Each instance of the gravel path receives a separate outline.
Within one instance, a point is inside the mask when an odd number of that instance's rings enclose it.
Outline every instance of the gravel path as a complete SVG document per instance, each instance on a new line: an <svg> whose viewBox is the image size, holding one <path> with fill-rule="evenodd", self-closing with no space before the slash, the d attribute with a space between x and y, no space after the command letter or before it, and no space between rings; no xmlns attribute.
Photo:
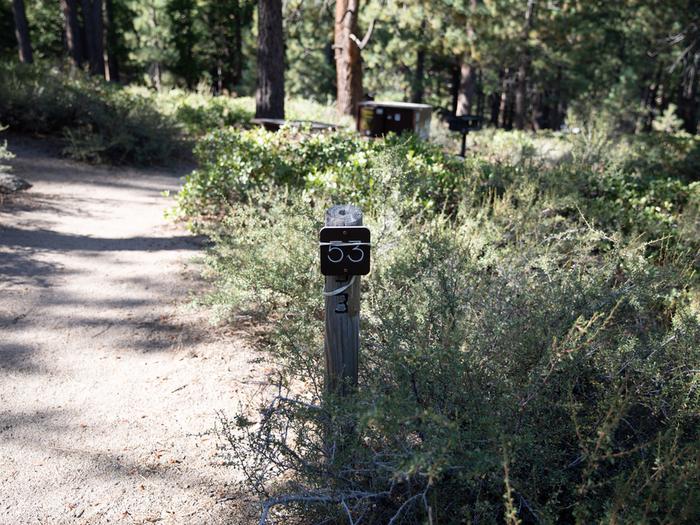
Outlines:
<svg viewBox="0 0 700 525"><path fill-rule="evenodd" d="M176 191L180 179L168 172L104 169L66 161L32 141L12 137L9 146L16 155L13 172L35 184L27 194L0 204L0 524L45 523L178 523L188 524L251 523L249 503L232 489L233 474L217 454L217 438L213 433L217 410L233 410L241 396L259 386L262 373L240 334L224 334L208 325L201 314L184 307L190 293L202 287L194 261L202 242L164 219L163 211L173 202L160 195L163 190Z"/></svg>

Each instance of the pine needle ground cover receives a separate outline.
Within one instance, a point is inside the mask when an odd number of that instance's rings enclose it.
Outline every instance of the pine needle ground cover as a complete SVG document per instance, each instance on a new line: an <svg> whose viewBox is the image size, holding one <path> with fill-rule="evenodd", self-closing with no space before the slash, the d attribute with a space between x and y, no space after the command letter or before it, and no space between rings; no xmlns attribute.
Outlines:
<svg viewBox="0 0 700 525"><path fill-rule="evenodd" d="M553 138L567 153L555 160L539 155L539 137L515 139L519 154L486 146L465 162L445 155L439 148L403 136L369 142L350 135L230 130L207 134L196 149L200 166L188 179L179 197L179 213L215 241L207 260L215 289L208 298L221 323L231 322L242 311L264 321L269 328L258 342L278 371L265 396L221 419L229 460L245 474L245 486L259 494L267 523L442 524L465 523L697 523L700 518L700 303L697 273L700 262L700 185L697 181L697 139L662 132L646 137L610 137L584 133ZM361 205L373 234L373 271L362 283L362 317L359 391L349 399L330 398L323 390L323 304L316 243L326 207L341 201Z"/></svg>

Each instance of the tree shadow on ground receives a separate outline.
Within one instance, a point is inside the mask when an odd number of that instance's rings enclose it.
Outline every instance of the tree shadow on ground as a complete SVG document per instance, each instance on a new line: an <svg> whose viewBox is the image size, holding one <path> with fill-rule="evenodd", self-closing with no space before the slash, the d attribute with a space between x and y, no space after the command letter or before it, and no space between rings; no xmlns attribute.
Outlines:
<svg viewBox="0 0 700 525"><path fill-rule="evenodd" d="M11 251L0 251L0 284L5 285L11 285L26 286L33 285L42 288L48 287L50 279L60 273L64 273L58 264L41 260L33 257L34 251L28 248L22 247L16 247ZM2 237L2 231L0 228L0 250L3 246ZM0 327L4 321L0 315Z"/></svg>
<svg viewBox="0 0 700 525"><path fill-rule="evenodd" d="M26 345L0 343L0 374L7 372L15 374L42 374L47 373L46 367L42 364L37 364L33 358L36 349ZM2 419L0 415L0 423Z"/></svg>
<svg viewBox="0 0 700 525"><path fill-rule="evenodd" d="M40 470L17 471L13 474L25 489L40 494L48 494L58 490L64 493L65 499L85 508L84 520L115 518L139 522L159 522L166 511L176 523L255 523L259 510L253 497L239 489L235 484L211 478L199 472L197 465L189 463L189 458L180 458L181 449L161 449L157 443L153 443L154 448L146 450L128 447L114 451L100 446L80 447L72 444L71 435L87 432L78 412L62 409L23 411L0 411L0 449L10 465L20 466L25 456L37 453L34 462L41 458L40 468L52 465L61 468L49 468L43 476ZM91 505L89 500L115 485L119 485L127 496L118 500L105 499L99 506ZM13 494L4 501L4 511L12 511L17 505L24 505L23 513L32 502L20 494ZM67 516L62 508L61 516L52 515L52 520ZM72 488L81 485L85 490ZM153 506L153 501L158 501L158 507Z"/></svg>
<svg viewBox="0 0 700 525"><path fill-rule="evenodd" d="M206 238L187 235L156 237L140 236L124 238L105 238L63 233L45 229L27 229L12 227L1 227L0 232L0 246L11 248L28 248L46 251L80 251L93 252L108 251L141 251L178 250L200 250L204 244Z"/></svg>

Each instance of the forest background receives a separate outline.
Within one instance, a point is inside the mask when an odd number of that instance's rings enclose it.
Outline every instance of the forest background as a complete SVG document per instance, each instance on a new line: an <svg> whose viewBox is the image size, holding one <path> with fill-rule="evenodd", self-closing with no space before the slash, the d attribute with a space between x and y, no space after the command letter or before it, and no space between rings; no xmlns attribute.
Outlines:
<svg viewBox="0 0 700 525"><path fill-rule="evenodd" d="M255 94L258 62L258 12L281 10L282 19L263 37L283 44L284 84L276 86L284 95L324 102L352 98L341 110L348 113L362 96L427 103L457 113L479 113L493 126L508 129L561 129L568 111L609 113L625 131L649 131L655 118L672 104L686 131L695 134L698 124L698 79L700 27L691 15L700 11L693 0L638 0L619 2L568 0L525 0L357 1L291 0L286 2L261 0L259 8L249 0L212 1L208 0L93 0L27 1L0 2L0 56L8 59L18 55L13 10L25 12L26 23L16 26L26 33L23 59L63 65L70 58L73 64L114 82L143 84L157 89L176 86L236 95ZM335 71L345 43L338 40L338 11L351 14L343 20L356 44L348 59L359 78L346 87Z"/></svg>

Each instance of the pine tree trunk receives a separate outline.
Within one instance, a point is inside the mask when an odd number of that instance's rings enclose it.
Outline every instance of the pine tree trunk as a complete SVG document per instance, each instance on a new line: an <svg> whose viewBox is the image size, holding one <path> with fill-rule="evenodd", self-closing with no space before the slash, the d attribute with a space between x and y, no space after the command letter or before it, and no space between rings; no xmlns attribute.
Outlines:
<svg viewBox="0 0 700 525"><path fill-rule="evenodd" d="M499 126L505 130L508 126L508 113L510 84L509 79L510 73L508 68L506 68L502 76L501 90L500 97L498 114L499 116Z"/></svg>
<svg viewBox="0 0 700 525"><path fill-rule="evenodd" d="M283 37L282 0L259 0L258 26L258 74L256 96L256 117L284 119L284 52Z"/></svg>
<svg viewBox="0 0 700 525"><path fill-rule="evenodd" d="M477 68L473 65L463 61L460 67L460 73L459 90L456 113L458 115L463 115L470 114L475 106L476 85L477 73Z"/></svg>
<svg viewBox="0 0 700 525"><path fill-rule="evenodd" d="M684 78L679 88L678 112L684 123L684 128L687 132L694 134L698 133L698 106L697 99L698 77L698 69L696 61L691 61Z"/></svg>
<svg viewBox="0 0 700 525"><path fill-rule="evenodd" d="M417 52L416 59L416 66L413 85L412 88L411 101L414 103L422 103L424 95L424 82L425 60L425 50L423 46L420 46Z"/></svg>
<svg viewBox="0 0 700 525"><path fill-rule="evenodd" d="M521 57L516 76L514 119L517 129L525 129L527 118L527 87L529 71L531 59L528 41L530 31L532 27L535 4L535 0L528 0L523 33L523 48L521 53Z"/></svg>
<svg viewBox="0 0 700 525"><path fill-rule="evenodd" d="M515 97L515 110L515 125L517 129L522 130L525 128L526 116L526 100L527 80L528 68L524 61L520 63L516 76Z"/></svg>
<svg viewBox="0 0 700 525"><path fill-rule="evenodd" d="M87 47L87 53L90 66L90 73L93 75L105 76L104 49L103 40L104 26L102 18L102 0L82 0L83 16L85 27Z"/></svg>
<svg viewBox="0 0 700 525"><path fill-rule="evenodd" d="M491 113L490 118L490 122L494 127L498 128L500 124L500 111L501 107L502 91L504 84L504 79L505 73L503 69L499 69L498 78L498 83L499 89L491 93L490 98Z"/></svg>
<svg viewBox="0 0 700 525"><path fill-rule="evenodd" d="M74 67L81 68L83 61L83 53L77 9L78 9L77 0L61 0L61 7L64 17L64 26L67 50L71 61Z"/></svg>
<svg viewBox="0 0 700 525"><path fill-rule="evenodd" d="M477 90L477 65L473 63L472 58L468 52L465 52L462 57L460 65L460 73L459 92L456 110L456 115L465 115L473 112L475 105L475 98ZM474 30L471 17L474 15L477 7L477 0L470 0L470 15L467 21L467 36L469 41L472 42L474 38Z"/></svg>
<svg viewBox="0 0 700 525"><path fill-rule="evenodd" d="M105 77L104 43L104 32L103 9L103 5L102 0L92 0L92 23L94 27L94 45L93 43L95 60L96 65L94 74Z"/></svg>
<svg viewBox="0 0 700 525"><path fill-rule="evenodd" d="M243 20L242 20L244 8L240 0L232 0L235 2L236 12L234 23L234 30L233 34L234 38L232 56L233 54L232 75L232 83L231 90L240 83L242 76L243 64L242 41L242 28Z"/></svg>
<svg viewBox="0 0 700 525"><path fill-rule="evenodd" d="M421 42L419 42L416 54L416 66L412 86L411 101L414 103L422 103L424 95L424 76L425 68L426 50L423 42L426 25L425 19L421 20L420 33Z"/></svg>
<svg viewBox="0 0 700 525"><path fill-rule="evenodd" d="M359 0L336 0L335 25L334 33L335 37L334 41L337 85L337 109L340 114L354 115L363 93L361 55L360 49L349 35L357 35L357 24L359 5Z"/></svg>
<svg viewBox="0 0 700 525"><path fill-rule="evenodd" d="M452 78L450 83L451 93L451 110L452 114L456 115L457 113L459 97L460 75L460 69L459 65L455 65L452 69Z"/></svg>
<svg viewBox="0 0 700 525"><path fill-rule="evenodd" d="M116 55L118 44L118 37L115 26L112 0L105 0L106 27L107 59L107 79L111 82L119 82L119 71L118 60Z"/></svg>
<svg viewBox="0 0 700 525"><path fill-rule="evenodd" d="M30 37L29 29L26 16L25 8L23 0L13 0L12 6L15 24L15 34L17 39L19 51L19 60L23 63L33 63L33 56Z"/></svg>
<svg viewBox="0 0 700 525"><path fill-rule="evenodd" d="M494 92L489 95L490 109L490 122L494 127L498 127L499 122L500 100L500 92Z"/></svg>
<svg viewBox="0 0 700 525"><path fill-rule="evenodd" d="M476 87L477 85L476 95L476 115L483 117L484 115L484 109L485 97L483 89L483 72L480 66L477 68Z"/></svg>
<svg viewBox="0 0 700 525"><path fill-rule="evenodd" d="M560 129L564 121L565 113L562 92L562 66L557 66L557 74L554 89L554 94L552 104L552 113L549 122L550 128L556 131Z"/></svg>

